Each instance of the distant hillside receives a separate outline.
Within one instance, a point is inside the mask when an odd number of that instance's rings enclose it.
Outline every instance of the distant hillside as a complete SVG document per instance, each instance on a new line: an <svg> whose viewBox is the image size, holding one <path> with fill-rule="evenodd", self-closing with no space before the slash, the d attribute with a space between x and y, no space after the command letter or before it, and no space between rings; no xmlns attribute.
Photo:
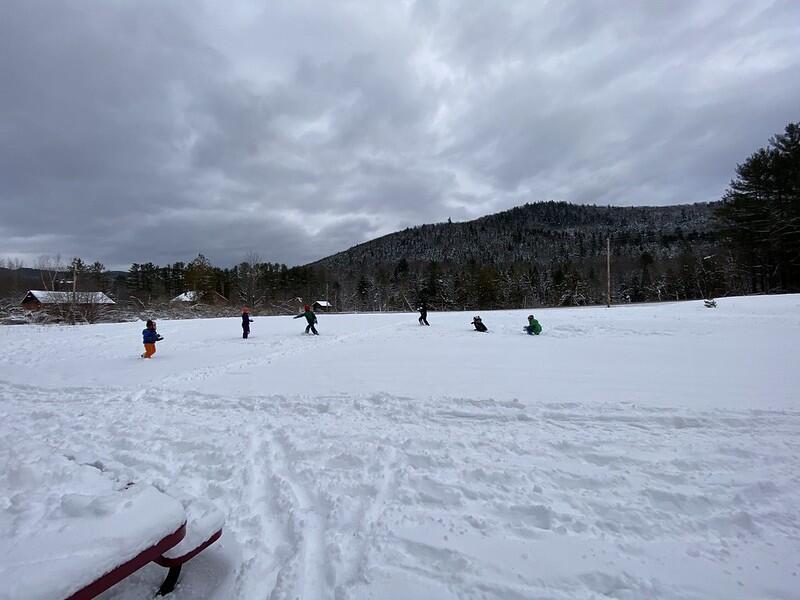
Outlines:
<svg viewBox="0 0 800 600"><path fill-rule="evenodd" d="M526 205L471 221L459 223L444 223L414 227L375 239L318 261L311 265L336 270L356 270L395 263L401 260L412 262L436 262L464 265L472 261L493 265L509 265L525 262L545 263L561 260L577 260L603 255L606 250L606 238L610 236L613 241L612 253L616 256L639 257L646 251L654 258L673 258L686 251L687 246L713 246L712 214L714 205L707 203L658 207L605 207L569 204L562 202L545 202Z"/></svg>
<svg viewBox="0 0 800 600"><path fill-rule="evenodd" d="M526 205L467 222L426 225L407 229L361 244L306 266L305 288L326 291L340 309L377 310L409 308L423 299L440 308L503 308L560 305L582 305L606 301L606 250L609 239L612 257L611 293L614 302L698 298L727 292L722 271L722 254L714 227L714 203L657 207L605 207L546 202Z"/></svg>
<svg viewBox="0 0 800 600"><path fill-rule="evenodd" d="M330 301L337 310L410 310L424 300L433 309L480 309L604 303L607 291L606 250L609 239L612 257L611 290L613 302L683 299L719 295L744 288L728 253L722 251L714 225L715 204L702 204L656 207L601 207L548 202L529 204L467 222L421 225L375 239L305 266L289 268L274 263L242 264L225 270L212 266L202 254L191 262L160 266L149 263L132 265L128 273L85 274L79 278L79 287L104 290L121 303L135 297L136 306L167 300L188 289L277 312L295 309L297 299ZM41 287L41 273L34 269L0 269L0 297L15 298L26 289ZM59 274L58 279L71 279L71 274Z"/></svg>

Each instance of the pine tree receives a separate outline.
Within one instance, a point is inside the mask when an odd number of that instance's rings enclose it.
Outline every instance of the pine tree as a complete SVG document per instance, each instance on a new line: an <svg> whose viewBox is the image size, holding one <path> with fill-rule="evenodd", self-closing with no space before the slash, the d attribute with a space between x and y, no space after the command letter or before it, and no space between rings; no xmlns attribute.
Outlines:
<svg viewBox="0 0 800 600"><path fill-rule="evenodd" d="M716 214L723 238L735 255L740 266L748 275L752 291L795 291L800 289L800 125L792 123L786 126L784 134L773 136L768 147L759 149L736 168L736 177L731 183Z"/></svg>

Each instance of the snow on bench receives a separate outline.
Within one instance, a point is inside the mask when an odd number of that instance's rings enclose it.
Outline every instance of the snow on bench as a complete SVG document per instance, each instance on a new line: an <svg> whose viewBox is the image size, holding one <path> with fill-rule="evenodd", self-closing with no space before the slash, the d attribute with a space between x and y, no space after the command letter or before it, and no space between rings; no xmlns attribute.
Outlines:
<svg viewBox="0 0 800 600"><path fill-rule="evenodd" d="M91 598L128 576L172 547L183 538L186 516L181 503L150 486L141 485L107 495L93 496L72 494L53 499L57 503L47 516L25 535L3 540L0 550L0 577L10 598L51 600L55 598Z"/></svg>
<svg viewBox="0 0 800 600"><path fill-rule="evenodd" d="M0 582L0 599L50 600L55 599L82 600L94 597L152 561L171 569L160 591L167 594L174 586L182 565L218 539L224 522L223 514L207 501L195 499L178 500L148 485L136 484L121 490L114 489L115 482L93 467L78 465L62 456L38 452L25 452L18 448L0 451L0 461L9 466L0 476Z"/></svg>

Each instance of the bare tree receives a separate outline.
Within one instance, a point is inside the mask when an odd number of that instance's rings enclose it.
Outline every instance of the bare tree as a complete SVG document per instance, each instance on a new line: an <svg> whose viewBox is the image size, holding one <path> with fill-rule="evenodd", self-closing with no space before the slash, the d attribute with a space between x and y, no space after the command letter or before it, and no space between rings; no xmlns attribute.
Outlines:
<svg viewBox="0 0 800 600"><path fill-rule="evenodd" d="M73 304L73 323L79 320L88 323L95 323L108 314L112 309L113 305L106 302L104 295L100 292L79 292L74 293Z"/></svg>
<svg viewBox="0 0 800 600"><path fill-rule="evenodd" d="M60 255L52 256L43 255L39 257L35 266L39 271L44 291L56 291L59 276L64 270L64 266Z"/></svg>
<svg viewBox="0 0 800 600"><path fill-rule="evenodd" d="M261 271L261 258L256 252L250 252L245 256L245 260L238 265L238 279L236 283L237 287L238 296L242 303L251 307L256 307L264 302L264 295L259 287Z"/></svg>

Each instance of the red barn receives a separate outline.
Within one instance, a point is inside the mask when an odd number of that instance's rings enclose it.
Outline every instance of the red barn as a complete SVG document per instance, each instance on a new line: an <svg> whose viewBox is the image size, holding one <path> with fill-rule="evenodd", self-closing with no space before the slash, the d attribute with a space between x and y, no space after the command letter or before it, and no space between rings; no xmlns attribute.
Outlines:
<svg viewBox="0 0 800 600"><path fill-rule="evenodd" d="M92 305L115 305L114 301L102 292L71 292L55 291L29 290L21 303L22 307L29 310L39 310L48 306L76 304L81 306Z"/></svg>

